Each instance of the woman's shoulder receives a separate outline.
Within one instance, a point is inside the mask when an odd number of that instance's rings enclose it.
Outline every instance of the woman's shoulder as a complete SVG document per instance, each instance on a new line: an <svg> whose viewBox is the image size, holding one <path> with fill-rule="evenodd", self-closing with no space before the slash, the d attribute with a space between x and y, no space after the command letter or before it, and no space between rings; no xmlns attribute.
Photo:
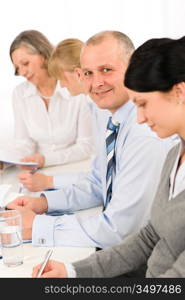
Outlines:
<svg viewBox="0 0 185 300"><path fill-rule="evenodd" d="M173 136L175 137L171 137L172 140L174 144L173 147L172 146L168 153L166 160L166 161L170 160L169 161L176 158L178 154L179 150L181 146L181 142L180 138Z"/></svg>
<svg viewBox="0 0 185 300"><path fill-rule="evenodd" d="M30 82L26 81L23 82L19 84L14 88L13 93L15 95L21 96L21 98L28 97L32 94L34 93L32 92L36 89L35 88Z"/></svg>
<svg viewBox="0 0 185 300"><path fill-rule="evenodd" d="M74 99L75 102L76 100L80 103L85 103L86 104L90 103L90 100L88 95L81 93L81 94L74 96L72 96Z"/></svg>
<svg viewBox="0 0 185 300"><path fill-rule="evenodd" d="M81 105L85 104L85 105L89 102L89 98L88 95L82 93L77 95L71 95L66 88L62 88L61 90L61 94L64 99L69 102L73 102L73 105L77 104L75 105L79 106L77 105Z"/></svg>

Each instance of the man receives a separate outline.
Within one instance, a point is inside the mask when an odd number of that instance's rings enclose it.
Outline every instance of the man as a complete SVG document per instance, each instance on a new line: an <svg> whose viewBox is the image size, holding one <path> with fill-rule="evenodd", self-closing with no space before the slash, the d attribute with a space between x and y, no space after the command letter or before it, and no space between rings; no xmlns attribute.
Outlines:
<svg viewBox="0 0 185 300"><path fill-rule="evenodd" d="M124 74L134 48L130 39L122 33L113 31L107 31L95 35L87 41L82 51L81 58L82 75L87 89L90 96L101 109L108 109L111 113L112 119L107 132L107 119L99 129L102 137L99 153L93 163L91 173L80 180L76 183L52 192L43 192L39 198L21 197L9 204L8 208L19 208L22 212L25 231L24 239L32 239L33 245L42 246L50 246L57 245L107 248L120 242L131 233L138 231L148 218L152 201L159 181L161 169L167 153L173 141L160 139L145 125L137 125L135 105L129 99L126 89L123 84ZM102 211L92 216L76 215L72 213L75 211L90 208L103 205ZM57 211L65 215L51 216L43 213L52 213Z"/></svg>
<svg viewBox="0 0 185 300"><path fill-rule="evenodd" d="M144 227L136 234L132 234L121 243L109 249L100 251L83 260L73 263L70 268L59 262L53 261L49 261L44 271L43 277L115 277L120 276L123 278L133 277L162 278L185 278L185 223L184 219L185 203L185 184L184 180L185 164L185 74L185 37L176 40L167 38L153 39L148 40L135 51L130 61L130 63L125 75L125 85L130 89L129 93L137 106L138 112L138 123L147 123L160 137L165 138L170 136L176 134L181 138L180 142L169 151L162 173L161 178L152 208L150 219L145 227ZM32 276L35 277L38 270L38 266L34 268Z"/></svg>

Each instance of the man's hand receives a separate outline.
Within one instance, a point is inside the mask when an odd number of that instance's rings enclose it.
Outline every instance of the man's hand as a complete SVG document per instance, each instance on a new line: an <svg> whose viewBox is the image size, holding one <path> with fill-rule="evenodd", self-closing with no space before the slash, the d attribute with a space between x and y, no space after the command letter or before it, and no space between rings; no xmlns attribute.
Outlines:
<svg viewBox="0 0 185 300"><path fill-rule="evenodd" d="M45 157L39 153L35 153L35 154L28 156L22 158L21 161L24 162L33 162L37 163L39 167L43 167L45 163ZM20 168L27 169L29 170L33 168L28 166L20 166Z"/></svg>
<svg viewBox="0 0 185 300"><path fill-rule="evenodd" d="M47 189L53 188L53 176L49 176L39 173L32 174L28 171L24 171L19 174L18 175L19 180L23 185L25 187L30 191L33 192L41 191Z"/></svg>
<svg viewBox="0 0 185 300"><path fill-rule="evenodd" d="M42 273L41 278L66 278L67 276L67 272L64 264L63 263L52 260L49 260L45 268L44 267L43 275ZM32 277L37 277L38 272L41 266L41 263L33 268Z"/></svg>
<svg viewBox="0 0 185 300"><path fill-rule="evenodd" d="M36 214L41 214L45 213L48 209L47 199L43 196L35 198L31 197L20 196L22 197L18 197L14 200L12 202L8 203L7 208L10 209L16 209L21 207L30 210Z"/></svg>
<svg viewBox="0 0 185 300"><path fill-rule="evenodd" d="M34 219L36 215L34 212L24 207L18 206L14 208L19 211L21 213L22 221L22 234L23 240L28 240L32 239L32 227Z"/></svg>

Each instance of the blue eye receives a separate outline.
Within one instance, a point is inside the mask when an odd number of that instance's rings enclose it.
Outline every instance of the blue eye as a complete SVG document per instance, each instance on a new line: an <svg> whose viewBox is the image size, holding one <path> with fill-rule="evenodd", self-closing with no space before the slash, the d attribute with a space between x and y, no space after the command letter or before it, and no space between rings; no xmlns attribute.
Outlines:
<svg viewBox="0 0 185 300"><path fill-rule="evenodd" d="M93 73L89 71L85 71L87 72L84 72L85 77L86 76L89 76Z"/></svg>
<svg viewBox="0 0 185 300"><path fill-rule="evenodd" d="M106 73L110 71L112 69L107 68L103 68L103 72Z"/></svg>

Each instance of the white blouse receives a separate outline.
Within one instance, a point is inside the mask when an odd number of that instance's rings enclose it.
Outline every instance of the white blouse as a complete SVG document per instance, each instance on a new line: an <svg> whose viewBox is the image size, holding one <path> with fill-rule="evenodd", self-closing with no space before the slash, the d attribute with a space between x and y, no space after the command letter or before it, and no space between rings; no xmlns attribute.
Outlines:
<svg viewBox="0 0 185 300"><path fill-rule="evenodd" d="M77 96L71 96L67 90L57 85L53 95L50 100L48 111L44 102L39 95L35 86L27 81L16 87L13 93L13 106L15 126L16 153L22 157L33 154L37 152L45 156L45 166L64 164L88 158L93 153L94 149L92 133L92 118L87 98L88 96L81 94Z"/></svg>

